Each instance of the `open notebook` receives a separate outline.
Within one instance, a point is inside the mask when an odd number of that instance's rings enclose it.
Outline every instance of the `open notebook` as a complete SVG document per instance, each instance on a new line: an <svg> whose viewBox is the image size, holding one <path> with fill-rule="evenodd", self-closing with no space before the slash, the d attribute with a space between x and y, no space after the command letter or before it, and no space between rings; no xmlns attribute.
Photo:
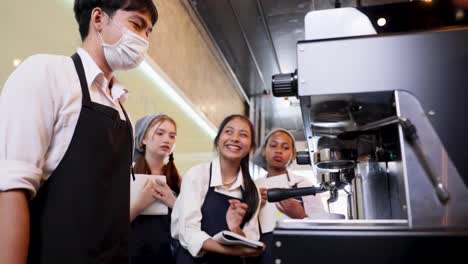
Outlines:
<svg viewBox="0 0 468 264"><path fill-rule="evenodd" d="M135 174L135 180L131 179L130 185L131 187L130 194L130 204L133 204L136 199L137 195L143 188L147 179L155 181L157 179L163 182L166 182L166 177L162 175L153 175L139 174ZM152 203L141 212L140 215L168 215L168 208L165 204L160 201L156 200L156 201Z"/></svg>
<svg viewBox="0 0 468 264"><path fill-rule="evenodd" d="M233 232L224 230L218 233L213 237L214 240L221 244L234 246L235 245L241 245L250 247L255 248L262 248L264 244L262 242L248 239L247 238Z"/></svg>

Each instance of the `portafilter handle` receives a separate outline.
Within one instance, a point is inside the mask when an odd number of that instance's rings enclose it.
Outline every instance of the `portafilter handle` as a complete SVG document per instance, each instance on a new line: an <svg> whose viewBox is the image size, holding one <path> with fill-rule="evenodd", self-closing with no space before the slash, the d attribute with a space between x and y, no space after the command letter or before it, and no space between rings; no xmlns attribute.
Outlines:
<svg viewBox="0 0 468 264"><path fill-rule="evenodd" d="M278 202L289 198L305 196L310 195L316 195L317 193L321 193L327 191L325 188L312 186L313 187L295 188L276 188L268 189L267 192L267 198L268 202Z"/></svg>

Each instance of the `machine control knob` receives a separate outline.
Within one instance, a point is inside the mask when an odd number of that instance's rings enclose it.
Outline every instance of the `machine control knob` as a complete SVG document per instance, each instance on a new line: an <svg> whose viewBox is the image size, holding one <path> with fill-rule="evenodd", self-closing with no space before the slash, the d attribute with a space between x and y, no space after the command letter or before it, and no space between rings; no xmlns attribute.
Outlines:
<svg viewBox="0 0 468 264"><path fill-rule="evenodd" d="M274 96L277 97L281 97L296 96L297 94L298 89L297 74L297 70L293 73L279 74L273 75L272 80L272 91Z"/></svg>
<svg viewBox="0 0 468 264"><path fill-rule="evenodd" d="M311 161L310 156L308 151L298 151L296 157L296 161L298 165L311 165Z"/></svg>

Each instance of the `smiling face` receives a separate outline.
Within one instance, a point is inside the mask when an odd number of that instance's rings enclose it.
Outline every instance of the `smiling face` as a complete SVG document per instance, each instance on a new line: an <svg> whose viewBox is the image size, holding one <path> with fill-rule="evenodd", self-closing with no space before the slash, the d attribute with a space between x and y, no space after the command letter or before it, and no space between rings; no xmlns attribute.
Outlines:
<svg viewBox="0 0 468 264"><path fill-rule="evenodd" d="M168 156L171 152L176 140L176 129L175 125L171 120L167 119L156 119L147 131L145 136L143 140L143 144L145 145L145 154L150 156L160 158L158 159L163 159Z"/></svg>
<svg viewBox="0 0 468 264"><path fill-rule="evenodd" d="M239 161L243 158L249 154L252 148L252 132L250 127L248 123L244 120L240 118L234 118L227 123L222 130L219 135L216 145L218 148L220 156L226 159L235 161Z"/></svg>
<svg viewBox="0 0 468 264"><path fill-rule="evenodd" d="M289 135L284 132L278 131L270 136L265 147L262 152L262 153L266 160L268 168L275 170L284 170L288 166L290 162L293 158L294 153L293 152L293 141Z"/></svg>

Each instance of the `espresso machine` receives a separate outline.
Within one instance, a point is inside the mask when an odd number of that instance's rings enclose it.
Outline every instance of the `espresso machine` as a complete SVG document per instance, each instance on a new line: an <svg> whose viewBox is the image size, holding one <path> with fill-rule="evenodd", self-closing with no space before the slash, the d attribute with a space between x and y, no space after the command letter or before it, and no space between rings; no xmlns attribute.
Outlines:
<svg viewBox="0 0 468 264"><path fill-rule="evenodd" d="M425 254L430 254L435 259L443 260L448 254L463 257L463 251L455 247L445 251L440 250L447 243L468 243L468 155L464 152L468 147L466 135L468 121L465 95L468 83L468 27L459 27L417 32L376 35L371 23L364 14L353 8L309 12L305 20L306 40L297 43L297 72L273 76L273 92L275 96L298 96L300 103L308 151L298 153L297 163L312 166L317 170L318 185L309 188L287 189L272 189L268 191L268 200L273 202L296 196L315 195L325 192L330 192L329 204L335 202L343 190L347 195L347 218L342 220L318 219L289 219L278 222L275 232L274 263L304 263L305 259L338 263L356 257L360 263L408 263ZM327 28L325 18L333 20ZM325 27L322 35L315 29Z"/></svg>

